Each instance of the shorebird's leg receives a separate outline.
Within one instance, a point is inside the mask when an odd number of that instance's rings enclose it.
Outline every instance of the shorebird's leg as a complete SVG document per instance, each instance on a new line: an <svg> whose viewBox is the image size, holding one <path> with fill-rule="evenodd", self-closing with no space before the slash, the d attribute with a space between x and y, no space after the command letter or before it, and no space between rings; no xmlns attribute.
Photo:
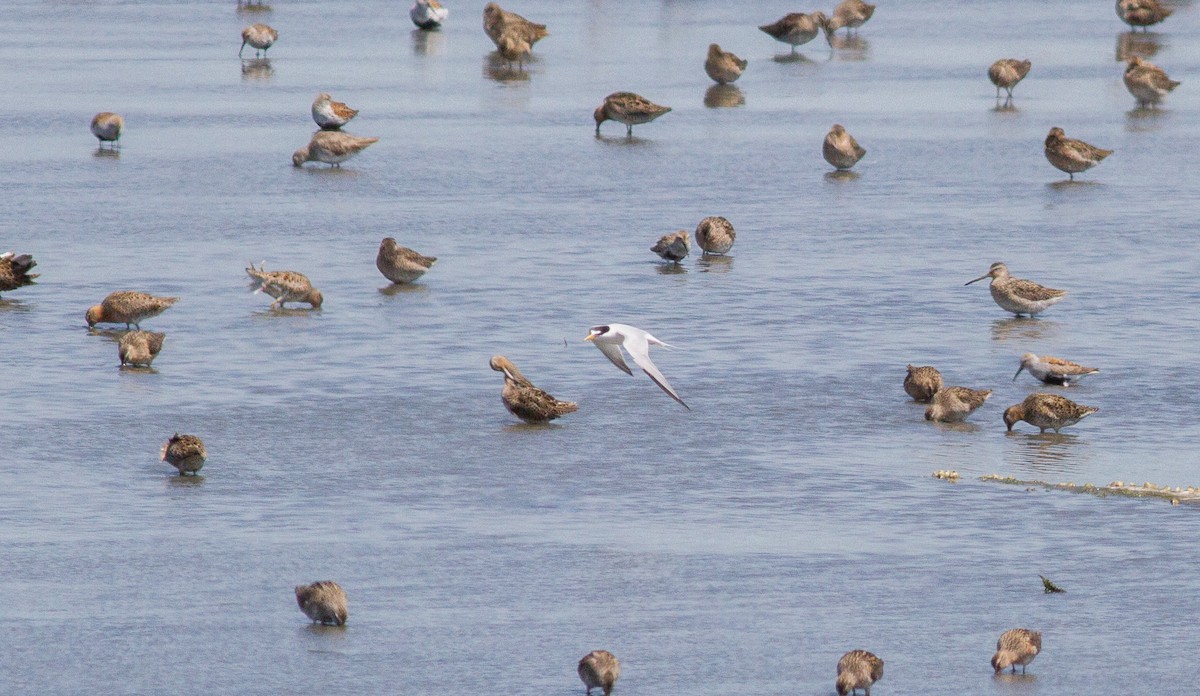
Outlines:
<svg viewBox="0 0 1200 696"><path fill-rule="evenodd" d="M631 137L632 135L632 126L631 124L627 124L627 136Z"/></svg>

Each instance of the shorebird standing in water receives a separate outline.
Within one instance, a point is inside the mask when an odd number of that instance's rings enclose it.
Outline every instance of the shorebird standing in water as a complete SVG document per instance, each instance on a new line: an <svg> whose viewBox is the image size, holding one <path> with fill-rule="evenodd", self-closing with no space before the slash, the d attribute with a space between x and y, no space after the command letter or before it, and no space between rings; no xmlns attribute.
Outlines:
<svg viewBox="0 0 1200 696"><path fill-rule="evenodd" d="M999 59L988 68L988 78L996 88L996 97L998 101L1001 88L1006 89L1008 100L1012 100L1013 90L1018 83L1025 78L1031 68L1031 61L1027 59L1022 61L1011 59Z"/></svg>
<svg viewBox="0 0 1200 696"><path fill-rule="evenodd" d="M161 461L165 461L175 467L181 476L187 474L196 474L203 466L207 457L207 452L201 439L193 435L175 433L163 446L161 450Z"/></svg>
<svg viewBox="0 0 1200 696"><path fill-rule="evenodd" d="M826 161L840 171L845 171L850 169L866 154L866 150L860 146L841 124L834 124L824 139L822 153Z"/></svg>
<svg viewBox="0 0 1200 696"><path fill-rule="evenodd" d="M28 273L37 264L31 255L27 254L16 255L15 252L6 252L0 255L0 293L17 289L24 286L34 284L34 279L40 275Z"/></svg>
<svg viewBox="0 0 1200 696"><path fill-rule="evenodd" d="M1133 56L1129 61L1123 77L1124 83L1130 93L1137 99L1139 108L1147 108L1156 106L1164 97L1182 83L1170 79L1166 72L1157 66L1137 56Z"/></svg>
<svg viewBox="0 0 1200 696"><path fill-rule="evenodd" d="M1115 9L1118 17L1124 22L1132 27L1142 27L1143 31L1147 31L1147 27L1161 22L1173 13L1173 9L1164 6L1157 0L1117 0Z"/></svg>
<svg viewBox="0 0 1200 696"><path fill-rule="evenodd" d="M991 663L997 674L1010 667L1015 675L1017 664L1021 665L1023 675L1026 667L1041 652L1041 633L1022 628L1017 628L1004 632L1000 637L997 643L997 651L992 658Z"/></svg>
<svg viewBox="0 0 1200 696"><path fill-rule="evenodd" d="M128 331L121 335L118 344L118 352L121 366L142 367L149 367L163 346L166 333L138 330Z"/></svg>
<svg viewBox="0 0 1200 696"><path fill-rule="evenodd" d="M791 45L792 54L796 54L796 47L813 40L828 20L822 12L817 11L810 14L800 13L790 13L771 24L759 26L760 30L766 33L778 41Z"/></svg>
<svg viewBox="0 0 1200 696"><path fill-rule="evenodd" d="M299 585L295 587L295 594L298 605L307 617L315 623L340 626L344 625L348 617L347 599L346 592L334 581L319 581L308 585Z"/></svg>
<svg viewBox="0 0 1200 696"><path fill-rule="evenodd" d="M651 122L666 113L672 111L671 107L658 105L637 94L629 92L616 92L605 97L604 101L594 112L594 119L596 123L596 135L600 135L600 125L607 120L614 120L627 125L627 135L632 137L632 126Z"/></svg>
<svg viewBox="0 0 1200 696"><path fill-rule="evenodd" d="M1046 287L1032 281L1016 278L1010 275L1005 264L1001 262L994 262L984 276L968 281L965 286L987 278L991 278L989 289L993 299L1000 307L1019 316L1026 314L1032 317L1061 300L1068 292Z"/></svg>
<svg viewBox="0 0 1200 696"><path fill-rule="evenodd" d="M427 31L439 28L448 16L448 10L437 0L416 0L410 11L410 18L419 29Z"/></svg>
<svg viewBox="0 0 1200 696"><path fill-rule="evenodd" d="M278 38L278 31L266 24L257 23L243 29L242 34L243 42L238 54L241 59L245 46L248 44L255 49L255 57L265 56L266 52Z"/></svg>
<svg viewBox="0 0 1200 696"><path fill-rule="evenodd" d="M505 382L502 392L502 401L509 412L528 423L545 423L578 410L577 403L558 400L543 390L533 385L510 360L499 355L491 357L490 368L505 374Z"/></svg>
<svg viewBox="0 0 1200 696"><path fill-rule="evenodd" d="M736 240L736 233L731 223L725 218L721 216L710 216L701 220L694 233L697 244L702 250L704 254L711 254L724 255L730 250Z"/></svg>
<svg viewBox="0 0 1200 696"><path fill-rule="evenodd" d="M1004 411L1003 418L1008 431L1012 431L1014 425L1022 420L1039 428L1041 434L1050 429L1058 433L1061 428L1073 425L1092 414L1098 412L1099 408L1080 405L1062 396L1046 393L1035 393L1026 397L1022 403L1011 406Z"/></svg>
<svg viewBox="0 0 1200 696"><path fill-rule="evenodd" d="M114 148L124 129L124 120L121 115L111 112L102 112L95 115L90 124L90 129L93 135L98 138L100 148L106 142L110 143L110 148Z"/></svg>
<svg viewBox="0 0 1200 696"><path fill-rule="evenodd" d="M129 291L119 291L108 294L100 304L93 306L87 310L85 317L90 328L98 323L125 323L127 328L140 328L140 321L159 315L178 301L179 297L156 297L143 292Z"/></svg>
<svg viewBox="0 0 1200 696"><path fill-rule="evenodd" d="M612 653L605 650L595 650L584 656L578 664L577 671L586 688L586 692L589 696L593 688L601 688L605 696L609 696L615 682L620 677L620 663Z"/></svg>
<svg viewBox="0 0 1200 696"><path fill-rule="evenodd" d="M252 280L251 286L256 288L254 293L263 292L277 299L271 305L272 309L283 309L286 302L304 302L310 304L312 309L319 309L323 303L323 295L313 287L309 279L302 273L291 271L265 271L265 262L256 268L252 263L244 270Z"/></svg>
<svg viewBox="0 0 1200 696"><path fill-rule="evenodd" d="M1021 358L1019 367L1013 378L1013 382L1023 370L1027 370L1033 376L1044 383L1065 386L1085 376L1098 373L1100 369L1083 366L1073 362L1050 356L1038 356L1032 353L1025 353Z"/></svg>
<svg viewBox="0 0 1200 696"><path fill-rule="evenodd" d="M341 131L327 130L320 130L312 135L309 144L295 151L293 155L293 167L301 167L305 162L316 161L329 164L333 167L340 167L341 163L357 155L371 145L379 141L379 137L359 137Z"/></svg>
<svg viewBox="0 0 1200 696"><path fill-rule="evenodd" d="M907 368L907 373L903 383L905 392L916 402L929 402L935 393L943 387L943 380L941 374L935 367L929 366L914 367L911 363Z"/></svg>
<svg viewBox="0 0 1200 696"><path fill-rule="evenodd" d="M499 49L502 37L507 33L513 33L531 48L538 41L547 36L548 32L545 25L532 22L518 14L506 11L494 2L490 2L484 7L483 18L483 25L485 32Z"/></svg>
<svg viewBox="0 0 1200 696"><path fill-rule="evenodd" d="M1048 161L1056 168L1069 174L1069 178L1073 181L1073 174L1082 172L1094 167L1113 152L1093 146L1081 140L1066 138L1063 129L1054 126L1049 132L1044 143L1044 153Z"/></svg>
<svg viewBox="0 0 1200 696"><path fill-rule="evenodd" d="M870 687L883 676L884 662L873 653L863 650L853 650L844 654L839 660L837 667L836 689L839 696L845 696L856 693L860 688L866 696L870 696Z"/></svg>
<svg viewBox="0 0 1200 696"><path fill-rule="evenodd" d="M650 249L665 260L678 263L688 256L690 249L690 239L687 230L681 230L665 235Z"/></svg>
<svg viewBox="0 0 1200 696"><path fill-rule="evenodd" d="M358 110L348 107L345 103L334 101L329 93L319 93L310 107L313 121L323 130L338 130L358 114Z"/></svg>
<svg viewBox="0 0 1200 696"><path fill-rule="evenodd" d="M394 238L388 236L382 240L378 250L376 264L379 271L389 280L396 284L411 283L423 275L436 263L437 258L422 255L409 248L399 246Z"/></svg>
<svg viewBox="0 0 1200 696"><path fill-rule="evenodd" d="M831 47L833 46L832 35L840 28L845 27L849 30L856 30L872 17L876 7L861 0L842 0L835 9L832 15L823 25L826 37Z"/></svg>
<svg viewBox="0 0 1200 696"><path fill-rule="evenodd" d="M709 46L704 68L709 77L719 84L727 84L736 81L741 75L749 62L741 59L733 53L722 50L718 44L714 43Z"/></svg>
<svg viewBox="0 0 1200 696"><path fill-rule="evenodd" d="M938 422L955 423L963 421L989 398L992 390L976 390L964 387L955 386L942 388L935 392L930 400L930 405L925 412L925 419Z"/></svg>

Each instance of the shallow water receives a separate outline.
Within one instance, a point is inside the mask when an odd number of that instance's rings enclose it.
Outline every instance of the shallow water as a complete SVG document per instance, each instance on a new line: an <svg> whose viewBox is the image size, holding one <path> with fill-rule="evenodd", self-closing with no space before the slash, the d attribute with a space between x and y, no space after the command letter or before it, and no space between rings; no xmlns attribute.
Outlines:
<svg viewBox="0 0 1200 696"><path fill-rule="evenodd" d="M523 75L495 62L476 7L456 4L442 33L413 32L404 2L276 3L269 13L238 12L233 2L15 2L6 15L9 110L0 162L1 247L35 255L41 282L0 299L5 439L0 458L1 690L19 693L578 693L574 662L592 648L612 649L624 666L617 693L831 694L838 655L862 646L888 663L876 693L1127 694L1189 684L1197 636L1196 507L1035 491L977 481L986 472L1053 481L1197 484L1195 219L1200 183L1188 164L1197 143L1197 9L1188 3L1140 43L1182 85L1156 114L1134 111L1115 53L1131 41L1107 2L947 2L940 22L923 3L886 3L852 44L831 52L818 38L797 61L754 27L797 8L773 3L525 1L510 8L551 26ZM1063 356L1104 370L1062 393L1102 411L1059 436L1004 432L1000 413L1039 385L1012 374L1023 351ZM119 371L113 336L86 330L83 311L117 288L182 296L177 306L144 326L169 334L153 371ZM348 130L382 140L340 170L290 167L290 154L311 135L308 104L322 90L362 111ZM590 325L616 320L643 327L678 348L652 356L693 410L680 409L641 374L625 377L582 339ZM931 426L901 389L905 363L938 365L950 383L996 390L965 426ZM580 411L544 428L519 425L499 404L500 376L486 367L497 352ZM993 263L1071 294L1037 320L1008 318L973 279ZM668 270L647 250L661 234L724 214L739 231L730 259L692 257ZM305 271L327 297L322 311L275 313L245 287L244 265ZM590 110L613 90L634 90L675 110L627 139L614 122L594 138ZM311 628L293 603L292 585L330 577L347 588L352 616L346 629ZM1051 125L1117 153L1069 186L1044 160L1041 141ZM1015 625L1042 629L1046 648L1024 679L994 679L987 671L996 636ZM372 265L382 236L441 259L419 285L393 293ZM179 479L157 454L174 431L203 436L211 457L197 480ZM842 122L869 152L850 177L830 177L819 147L831 123ZM1011 110L998 110L985 67L1007 55L1034 61ZM714 93L701 65L712 40L751 61L734 88ZM98 110L119 110L128 122L118 155L98 154L86 123ZM240 28L260 20L281 31L268 63L236 59ZM1039 572L1068 589L1067 595L1042 595ZM964 475L956 485L929 476L950 467Z"/></svg>

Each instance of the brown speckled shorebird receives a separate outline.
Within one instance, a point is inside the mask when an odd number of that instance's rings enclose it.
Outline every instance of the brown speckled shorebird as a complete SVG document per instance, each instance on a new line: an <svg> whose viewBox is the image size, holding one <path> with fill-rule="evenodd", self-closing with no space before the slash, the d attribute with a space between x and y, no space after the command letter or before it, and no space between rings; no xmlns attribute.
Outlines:
<svg viewBox="0 0 1200 696"><path fill-rule="evenodd" d="M1099 408L1080 405L1062 396L1046 393L1034 393L1026 397L1022 403L1011 406L1004 411L1003 418L1008 431L1012 431L1015 424L1022 420L1038 428L1043 433L1050 428L1057 433L1064 427L1074 425L1089 415L1098 412Z"/></svg>
<svg viewBox="0 0 1200 696"><path fill-rule="evenodd" d="M338 130L357 115L359 111L348 106L342 102L334 101L329 93L319 93L311 105L311 113L314 121L322 130Z"/></svg>
<svg viewBox="0 0 1200 696"><path fill-rule="evenodd" d="M709 46L704 66L705 70L709 77L719 84L731 83L737 80L745 69L748 63L731 52L724 51L718 44L714 43Z"/></svg>
<svg viewBox="0 0 1200 696"><path fill-rule="evenodd" d="M181 476L189 474L195 475L203 466L206 461L207 453L204 445L201 439L195 435L175 433L161 448L161 459L176 468Z"/></svg>
<svg viewBox="0 0 1200 696"><path fill-rule="evenodd" d="M1038 356L1032 353L1026 353L1021 357L1020 365L1013 378L1013 382L1023 370L1027 370L1033 376L1044 383L1064 386L1068 386L1073 382L1085 376L1101 372L1096 368L1088 367L1066 360L1050 356Z"/></svg>
<svg viewBox="0 0 1200 696"><path fill-rule="evenodd" d="M736 233L732 225L726 218L719 216L710 216L701 220L694 233L697 244L702 250L704 254L713 254L722 255L727 253L735 243Z"/></svg>
<svg viewBox="0 0 1200 696"><path fill-rule="evenodd" d="M584 656L578 664L577 671L586 688L586 694L590 695L592 689L597 687L602 689L605 696L609 696L617 679L620 675L620 664L616 657L611 653L605 650L595 650Z"/></svg>
<svg viewBox="0 0 1200 696"><path fill-rule="evenodd" d="M929 402L935 393L943 387L943 380L941 374L935 367L929 366L916 367L910 364L907 368L907 373L903 383L904 390L912 399L918 402Z"/></svg>
<svg viewBox="0 0 1200 696"><path fill-rule="evenodd" d="M877 681L882 678L884 670L884 662L873 653L863 650L853 650L844 654L838 661L836 687L839 696L845 696L856 693L860 688L866 696L870 696L870 687Z"/></svg>
<svg viewBox="0 0 1200 696"><path fill-rule="evenodd" d="M123 117L119 114L111 112L101 112L94 116L90 124L91 133L98 139L100 148L106 142L110 143L110 148L114 147L122 134L125 125Z"/></svg>
<svg viewBox="0 0 1200 696"><path fill-rule="evenodd" d="M826 161L840 171L848 170L867 153L846 130L841 124L834 124L824 140L822 152Z"/></svg>
<svg viewBox="0 0 1200 696"><path fill-rule="evenodd" d="M411 249L399 246L394 238L388 237L382 240L379 247L376 260L376 265L381 274L394 283L399 284L411 283L426 273L437 261L437 257L427 256L422 255Z"/></svg>
<svg viewBox="0 0 1200 696"><path fill-rule="evenodd" d="M549 36L545 25L532 22L518 14L503 10L497 3L489 2L485 7L483 13L483 29L499 50L502 37L507 33L512 32L531 47L544 37Z"/></svg>
<svg viewBox="0 0 1200 696"><path fill-rule="evenodd" d="M295 587L295 592L297 603L306 616L313 622L328 625L343 626L348 618L347 597L342 587L335 582L326 580L315 582L309 585L299 585Z"/></svg>
<svg viewBox="0 0 1200 696"><path fill-rule="evenodd" d="M796 48L814 39L826 22L828 18L820 11L809 14L801 13L790 13L771 24L759 26L760 30L766 33L778 41L791 45L792 54L796 53Z"/></svg>
<svg viewBox="0 0 1200 696"><path fill-rule="evenodd" d="M118 344L118 350L121 366L149 367L161 349L165 338L165 333L139 330L125 332L120 338Z"/></svg>
<svg viewBox="0 0 1200 696"><path fill-rule="evenodd" d="M506 30L496 42L497 52L510 66L515 62L518 70L522 70L525 58L531 55L532 45L521 33L513 30Z"/></svg>
<svg viewBox="0 0 1200 696"><path fill-rule="evenodd" d="M1172 14L1173 10L1164 6L1157 0L1117 0L1115 8L1117 16L1124 22L1133 28L1142 27L1145 32L1149 26L1159 23Z"/></svg>
<svg viewBox="0 0 1200 696"><path fill-rule="evenodd" d="M98 305L93 306L87 310L85 317L89 326L94 326L98 323L124 323L127 328L140 328L140 321L159 315L178 301L179 297L156 297L143 292L129 291L112 292Z"/></svg>
<svg viewBox="0 0 1200 696"><path fill-rule="evenodd" d="M925 410L925 419L940 422L955 423L964 421L971 413L982 405L991 396L992 390L976 390L964 387L954 386L940 389L932 396L929 407Z"/></svg>
<svg viewBox="0 0 1200 696"><path fill-rule="evenodd" d="M40 275L28 273L32 268L38 265L31 255L27 254L16 255L15 252L6 252L0 255L0 293L15 290L24 286L34 284L34 280Z"/></svg>
<svg viewBox="0 0 1200 696"><path fill-rule="evenodd" d="M341 163L355 156L368 147L378 141L379 137L359 137L341 131L319 130L311 137L309 144L295 151L292 159L294 167L301 167L306 161L317 161L329 164L333 167L340 167Z"/></svg>
<svg viewBox="0 0 1200 696"><path fill-rule="evenodd" d="M244 270L253 281L252 286L256 288L255 293L263 292L277 299L270 305L272 309L282 309L285 302L307 302L314 310L322 306L323 295L314 287L305 275L292 271L265 271L265 262L256 269L252 263Z"/></svg>
<svg viewBox="0 0 1200 696"><path fill-rule="evenodd" d="M1124 83L1128 90L1137 100L1140 108L1147 108L1156 106L1164 97L1182 83L1170 79L1165 71L1152 63L1134 55L1129 61L1124 74Z"/></svg>
<svg viewBox="0 0 1200 696"><path fill-rule="evenodd" d="M688 256L690 249L690 239L687 230L680 230L664 235L649 249L659 255L662 259L673 262L678 263Z"/></svg>
<svg viewBox="0 0 1200 696"><path fill-rule="evenodd" d="M1001 262L994 262L987 273L964 284L968 285L991 277L989 288L991 296L1000 307L1019 316L1025 314L1031 317L1045 310L1065 297L1067 291L1045 287L1035 282L1011 276L1005 264Z"/></svg>
<svg viewBox="0 0 1200 696"><path fill-rule="evenodd" d="M1081 140L1066 138L1063 129L1054 126L1049 132L1044 144L1044 152L1047 159L1054 167L1069 174L1070 179L1073 180L1073 174L1082 172L1094 167L1113 152L1093 146Z"/></svg>
<svg viewBox="0 0 1200 696"><path fill-rule="evenodd" d="M823 25L826 37L831 47L833 46L832 36L838 29L845 27L849 30L856 30L872 17L877 6L858 0L843 0L837 6L830 17Z"/></svg>
<svg viewBox="0 0 1200 696"><path fill-rule="evenodd" d="M1010 667L1015 675L1017 664L1021 665L1023 675L1027 666L1041 652L1041 632L1021 628L1005 631L1000 637L997 643L997 651L991 659L991 664L997 674Z"/></svg>
<svg viewBox="0 0 1200 696"><path fill-rule="evenodd" d="M671 107L658 105L637 94L629 92L616 92L607 96L599 107L594 111L594 119L596 123L596 135L600 134L600 125L607 120L614 120L627 125L627 135L632 137L632 126L648 123L671 111Z"/></svg>
<svg viewBox="0 0 1200 696"><path fill-rule="evenodd" d="M1010 100L1013 96L1012 92L1016 85L1026 77L1031 68L1031 61L1027 59L1022 61L1015 59L1008 58L998 60L991 65L987 71L988 77L992 84L996 86L996 98L999 99L1001 88L1005 89Z"/></svg>
<svg viewBox="0 0 1200 696"><path fill-rule="evenodd" d="M241 34L243 41L238 56L242 57L244 49L247 44L254 48L256 57L265 56L266 52L278 38L278 31L266 24L257 23L243 29Z"/></svg>
<svg viewBox="0 0 1200 696"><path fill-rule="evenodd" d="M533 385L517 368L510 360L503 356L498 355L491 358L490 365L493 370L501 372L505 375L505 383L502 392L502 401L509 412L528 423L544 423L578 410L577 403L558 400L543 390Z"/></svg>

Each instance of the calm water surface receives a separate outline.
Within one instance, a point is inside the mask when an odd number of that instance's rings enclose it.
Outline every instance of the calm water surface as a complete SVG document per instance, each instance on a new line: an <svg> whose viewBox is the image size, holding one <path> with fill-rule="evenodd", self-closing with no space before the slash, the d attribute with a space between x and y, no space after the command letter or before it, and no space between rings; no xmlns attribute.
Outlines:
<svg viewBox="0 0 1200 696"><path fill-rule="evenodd" d="M524 75L495 62L475 4L452 3L444 32L414 33L405 1L277 2L269 13L239 13L234 2L68 2L17 0L5 12L8 110L0 159L0 247L35 254L41 282L0 299L4 445L0 449L0 691L7 693L578 694L575 661L592 648L612 649L625 666L617 694L833 694L834 664L844 650L868 647L888 663L876 694L1129 695L1191 684L1197 642L1196 507L1025 490L977 481L985 472L1052 481L1200 484L1197 252L1200 38L1192 3L1136 44L1183 84L1157 113L1135 112L1116 55L1132 42L1107 1L884 3L853 46L805 45L800 61L754 27L800 8L780 2L520 2L510 8L551 26ZM1039 385L1012 375L1024 351L1064 356L1104 370L1066 393L1102 411L1060 436L1005 432L1000 413ZM182 296L177 306L145 325L169 335L153 372L119 371L113 335L87 332L83 311L117 288ZM290 167L290 156L312 133L308 104L322 90L361 110L350 131L382 140L341 170ZM694 410L680 409L643 376L625 377L582 340L589 326L615 320L643 327L679 348L653 358ZM906 363L938 365L949 382L996 391L964 427L931 426L900 389ZM502 380L486 363L497 352L580 411L547 428L519 425L498 403ZM647 249L659 236L717 213L739 231L731 257L663 267ZM1071 294L1037 321L1008 319L975 279L993 262ZM323 311L274 313L245 287L244 263L265 259L269 268L303 270L326 295ZM590 111L613 90L634 90L675 110L627 139L618 123L594 138ZM1071 186L1044 161L1041 143L1051 125L1117 153ZM344 630L310 627L291 598L295 583L335 578L350 593L351 621ZM1042 629L1046 648L1024 679L993 679L987 664L999 632L1018 625ZM418 286L390 293L372 262L382 236L441 259ZM202 477L185 481L157 459L160 444L174 431L201 434L211 455ZM870 152L848 179L829 176L819 146L832 122L843 123ZM1034 62L1011 110L997 110L986 66L1009 55ZM727 93L712 92L701 63L712 40L750 60L748 71ZM118 156L99 155L86 124L98 110L121 111L128 123ZM237 60L240 28L260 20L281 31L268 64ZM1067 595L1042 595L1039 572L1069 589ZM964 475L956 486L929 477L950 467Z"/></svg>

